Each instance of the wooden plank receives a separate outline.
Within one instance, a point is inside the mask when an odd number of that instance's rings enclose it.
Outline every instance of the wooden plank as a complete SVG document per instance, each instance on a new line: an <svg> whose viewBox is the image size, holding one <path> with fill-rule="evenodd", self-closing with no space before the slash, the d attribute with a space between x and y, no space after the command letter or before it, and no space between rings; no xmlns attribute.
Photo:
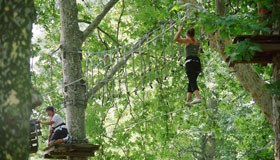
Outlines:
<svg viewBox="0 0 280 160"><path fill-rule="evenodd" d="M95 151L99 149L99 145L87 144L56 144L51 146L50 146L46 148L43 150L45 155L56 156L66 156L83 157L94 156Z"/></svg>
<svg viewBox="0 0 280 160"><path fill-rule="evenodd" d="M280 42L279 44L275 43L271 44L261 44L261 46L260 46L264 53L265 52L272 52L272 54L275 54L280 53Z"/></svg>
<svg viewBox="0 0 280 160"><path fill-rule="evenodd" d="M38 146L33 146L29 148L29 152L32 153L36 153L38 150Z"/></svg>
<svg viewBox="0 0 280 160"><path fill-rule="evenodd" d="M38 134L35 133L31 133L33 134L30 134L29 138L30 140L34 139L38 139L38 136L41 136L41 133L36 133Z"/></svg>
<svg viewBox="0 0 280 160"><path fill-rule="evenodd" d="M269 63L272 63L273 57L278 54L280 54L280 53L275 54L271 54L267 53L266 54L260 53L259 52L255 54L253 58L249 61L244 60L240 61L234 61L230 62L230 67L231 67L238 63L246 64L257 63L263 65L265 65Z"/></svg>
<svg viewBox="0 0 280 160"><path fill-rule="evenodd" d="M30 146L38 146L40 144L36 143L33 143L31 144L30 142Z"/></svg>
<svg viewBox="0 0 280 160"><path fill-rule="evenodd" d="M93 153L95 152L52 152L48 155L55 156L63 156L78 157L88 157L96 155Z"/></svg>
<svg viewBox="0 0 280 160"><path fill-rule="evenodd" d="M254 42L258 42L262 43L260 42L271 43L278 43L279 45L280 41L280 35L254 35L256 36L250 35L241 35L243 36L238 36L234 39L233 43L237 43L246 39L249 39Z"/></svg>
<svg viewBox="0 0 280 160"><path fill-rule="evenodd" d="M37 137L37 136L36 132L32 132L31 134L30 132L29 139L33 139Z"/></svg>
<svg viewBox="0 0 280 160"><path fill-rule="evenodd" d="M227 61L231 67L238 63L244 63L242 64L253 63L257 63L263 65L267 65L268 63L272 63L273 57L278 55L279 53L280 55L280 35L258 35L254 36L250 35L244 35L242 36L238 36L235 38L233 43L237 43L246 39L250 39L253 42L260 44L260 46L262 50L262 52L256 52L253 58L249 61L241 60L243 61L234 61L230 62L229 63L230 59L227 59Z"/></svg>
<svg viewBox="0 0 280 160"><path fill-rule="evenodd" d="M32 139L31 141L30 139L30 144L38 144L38 139Z"/></svg>
<svg viewBox="0 0 280 160"><path fill-rule="evenodd" d="M54 150L55 150L55 146L53 145L51 146L46 147L48 148L43 149L44 154L47 154Z"/></svg>
<svg viewBox="0 0 280 160"><path fill-rule="evenodd" d="M44 159L55 159L53 158L58 159L67 159L67 157L65 156L58 156L54 157L47 154L45 156L44 154Z"/></svg>
<svg viewBox="0 0 280 160"><path fill-rule="evenodd" d="M55 150L61 150L65 151L74 150L86 150L84 149L91 150L97 150L99 149L99 145L87 144L67 144L64 143L60 144L56 144L48 147L43 150L48 150L50 148L55 148Z"/></svg>
<svg viewBox="0 0 280 160"><path fill-rule="evenodd" d="M71 145L67 144L63 144L66 146L69 145L71 149L79 149L80 150L84 149L97 150L99 149L99 145L87 144L69 144Z"/></svg>

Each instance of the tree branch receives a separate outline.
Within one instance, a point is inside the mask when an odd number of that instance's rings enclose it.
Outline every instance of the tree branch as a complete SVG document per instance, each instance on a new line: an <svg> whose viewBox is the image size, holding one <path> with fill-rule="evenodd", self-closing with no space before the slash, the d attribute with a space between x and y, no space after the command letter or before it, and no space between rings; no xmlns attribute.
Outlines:
<svg viewBox="0 0 280 160"><path fill-rule="evenodd" d="M106 15L109 11L119 0L110 0L105 6L103 10L91 23L83 32L83 41L92 33L94 29L96 29L98 25L99 25L101 21Z"/></svg>
<svg viewBox="0 0 280 160"><path fill-rule="evenodd" d="M117 28L117 40L119 40L119 32L121 19L123 15L125 6L124 1L125 0L122 0L122 8L121 13L119 17Z"/></svg>
<svg viewBox="0 0 280 160"><path fill-rule="evenodd" d="M108 45L105 40L103 40L100 34L100 31L98 29L98 36L100 40L104 45L106 48L107 51L108 49Z"/></svg>
<svg viewBox="0 0 280 160"><path fill-rule="evenodd" d="M99 27L96 28L108 37L115 43L119 46L120 46L122 45L118 42L119 41L115 39L110 35L102 29Z"/></svg>
<svg viewBox="0 0 280 160"><path fill-rule="evenodd" d="M121 44L117 41L119 40L117 40L112 36L108 33L98 26L97 25L97 29L104 34L109 38L115 43L119 46L121 46ZM83 22L84 23L91 24L91 22L86 20L83 20L79 19L78 22Z"/></svg>

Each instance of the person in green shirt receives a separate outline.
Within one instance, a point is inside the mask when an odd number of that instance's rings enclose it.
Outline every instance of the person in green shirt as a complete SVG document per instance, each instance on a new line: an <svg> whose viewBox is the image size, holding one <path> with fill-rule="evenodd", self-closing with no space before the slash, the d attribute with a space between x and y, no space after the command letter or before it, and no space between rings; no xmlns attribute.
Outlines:
<svg viewBox="0 0 280 160"><path fill-rule="evenodd" d="M186 73L189 80L187 97L186 102L187 107L193 105L191 104L201 103L201 99L199 93L199 89L197 84L197 80L198 76L201 71L201 65L200 60L198 56L200 45L200 43L194 38L195 34L195 30L192 28L188 30L186 34L186 38L180 38L180 35L183 29L183 26L180 26L179 29L174 38L174 42L175 41L179 43L185 44L185 48L184 49L186 56L185 69L186 67ZM195 95L195 97L192 102L190 102L193 92Z"/></svg>

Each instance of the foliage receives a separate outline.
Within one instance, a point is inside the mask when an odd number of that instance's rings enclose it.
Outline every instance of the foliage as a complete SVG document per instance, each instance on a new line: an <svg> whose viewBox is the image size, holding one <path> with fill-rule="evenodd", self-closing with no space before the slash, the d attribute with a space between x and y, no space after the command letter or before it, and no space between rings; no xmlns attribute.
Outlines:
<svg viewBox="0 0 280 160"><path fill-rule="evenodd" d="M272 130L261 112L254 103L251 98L240 85L219 55L208 46L207 34L219 31L223 38L231 38L241 34L249 34L253 31L269 31L264 24L257 24L256 1L231 1L227 6L227 16L219 17L214 14L215 9L213 1L203 0L199 7L194 6L188 11L185 28L193 26L197 32L197 39L201 39L204 52L200 57L203 65L203 71L198 80L201 91L203 103L189 109L185 107L187 80L184 67L182 67L184 57L182 46L173 43L174 32L165 34L164 40L158 40L156 45L151 41L148 51L145 44L142 49L144 54L149 54L160 57L156 67L155 58L151 58L151 71L146 70L144 77L145 90L142 91L142 80L141 65L148 67L148 56L141 57L136 50L135 59L135 73L131 61L126 66L121 68L113 80L89 100L86 112L86 129L89 142L95 144L103 144L94 159L200 159L211 154L211 137L215 138L215 159L269 159L273 157L273 149L267 145L272 139ZM56 1L39 0L35 2L38 17L36 24L44 29L46 34L33 43L34 67L32 78L34 85L44 96L44 104L33 112L35 117L44 115L43 108L49 105L53 105L59 110L59 114L64 115L62 90L57 88L62 87L62 79L61 62L59 52L51 53L59 44L59 11ZM169 0L131 0L124 3L124 9L121 0L102 21L99 27L108 33L122 45L126 45L136 41L145 34L161 26L170 18L180 24L177 14L179 12L183 14L189 6ZM113 49L118 46L112 39L101 32L97 30L86 40L82 48L83 51L100 51ZM255 51L259 50L258 46L248 41L244 41L228 47L226 51L233 59L240 60L244 59L249 60ZM78 1L79 19L87 21L91 21L102 9L103 1L92 1ZM105 67L85 77L90 88L104 77ZM91 55L83 54L82 66L86 76L87 66L87 60L93 59L95 65L103 59ZM269 79L271 66L265 67L254 66L264 79ZM124 54L123 50L113 53L116 60ZM80 23L80 28L84 29L88 24ZM47 128L44 127L43 137L47 136ZM42 145L40 149L47 145L42 137ZM125 69L127 69L127 76L128 82L126 83ZM33 156L42 157L41 152ZM164 53L168 60L164 62ZM127 83L129 94L125 90ZM138 89L137 95L132 91ZM174 47L170 47L172 42Z"/></svg>
<svg viewBox="0 0 280 160"><path fill-rule="evenodd" d="M231 61L243 61L241 60L250 61L252 59L256 51L260 52L263 50L260 47L260 45L256 43L254 43L247 39L245 39L245 40L238 43L227 46L227 49L226 47L225 51L229 56Z"/></svg>
<svg viewBox="0 0 280 160"><path fill-rule="evenodd" d="M274 82L273 82L270 84L266 84L265 86L270 92L270 93L274 95L275 94L276 95L280 95L280 81L279 80Z"/></svg>

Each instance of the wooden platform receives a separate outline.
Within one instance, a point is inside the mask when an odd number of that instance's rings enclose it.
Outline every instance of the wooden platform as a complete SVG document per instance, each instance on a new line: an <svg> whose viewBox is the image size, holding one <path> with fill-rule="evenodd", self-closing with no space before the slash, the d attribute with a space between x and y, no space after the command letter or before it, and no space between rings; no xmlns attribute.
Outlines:
<svg viewBox="0 0 280 160"><path fill-rule="evenodd" d="M48 147L43 150L44 152L44 158L53 159L51 158L61 159L65 159L69 156L70 157L92 157L94 156L96 151L99 149L99 145L87 144L56 144Z"/></svg>
<svg viewBox="0 0 280 160"><path fill-rule="evenodd" d="M251 60L249 61L241 60L243 61L230 61L230 59L227 59L227 62L229 62L229 66L231 67L238 63L245 63L243 64L250 63L256 63L260 64L264 66L268 64L268 63L272 63L273 59L276 55L280 55L280 35L258 35L256 36L247 35L243 36L239 36L235 38L233 43L237 43L246 39L248 39L255 43L259 43L262 50L262 52L255 52L255 54Z"/></svg>

